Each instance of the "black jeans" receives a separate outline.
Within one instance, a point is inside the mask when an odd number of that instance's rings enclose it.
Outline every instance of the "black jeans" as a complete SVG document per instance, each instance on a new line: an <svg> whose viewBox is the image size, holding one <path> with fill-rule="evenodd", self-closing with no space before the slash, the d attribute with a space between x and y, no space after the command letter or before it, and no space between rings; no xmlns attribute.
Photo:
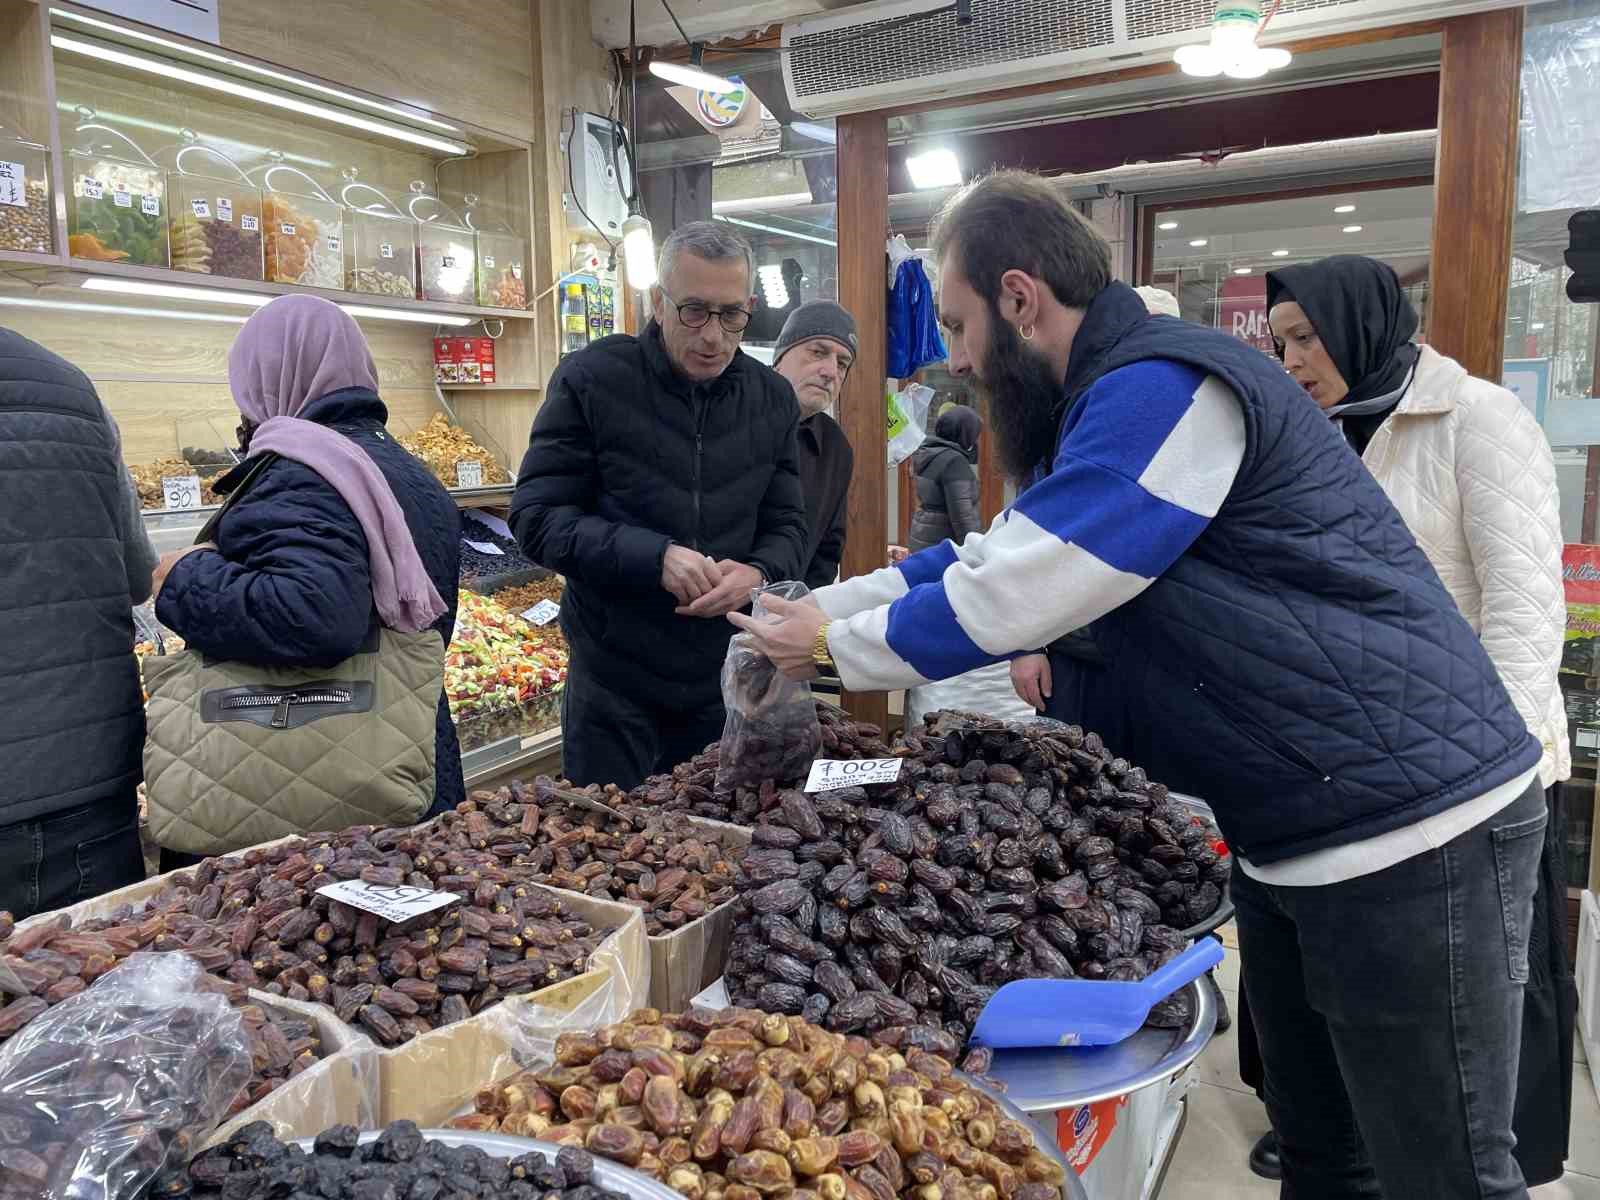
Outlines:
<svg viewBox="0 0 1600 1200"><path fill-rule="evenodd" d="M0 909L10 911L18 920L86 900L145 879L144 858L139 834L136 796L132 794L105 800L32 821L0 826Z"/></svg>
<svg viewBox="0 0 1600 1200"><path fill-rule="evenodd" d="M1512 1155L1512 1120L1535 878L1547 821L1543 792L1536 781L1518 800L1489 820L1441 847L1376 873L1333 885L1300 888L1264 885L1238 870L1233 878L1243 982L1261 1042L1267 1108L1279 1137L1284 1169L1280 1196L1296 1200L1353 1197L1423 1200L1524 1198L1527 1187Z"/></svg>
<svg viewBox="0 0 1600 1200"><path fill-rule="evenodd" d="M569 674L562 695L562 774L577 785L614 783L624 790L630 790L652 774L665 772L700 753L709 744L721 739L726 713L720 698L713 704L689 710L668 709L651 703L645 698L612 690L584 669L575 655L569 662Z"/></svg>

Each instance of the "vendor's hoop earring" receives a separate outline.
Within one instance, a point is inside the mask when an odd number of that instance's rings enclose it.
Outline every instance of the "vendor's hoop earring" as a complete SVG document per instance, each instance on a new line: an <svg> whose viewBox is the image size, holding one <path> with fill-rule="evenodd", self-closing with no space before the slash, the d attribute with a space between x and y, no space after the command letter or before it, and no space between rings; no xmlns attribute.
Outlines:
<svg viewBox="0 0 1600 1200"><path fill-rule="evenodd" d="M1019 331L1023 341L1027 342L1031 342L1034 336L1035 328L1032 324L1024 327Z"/></svg>

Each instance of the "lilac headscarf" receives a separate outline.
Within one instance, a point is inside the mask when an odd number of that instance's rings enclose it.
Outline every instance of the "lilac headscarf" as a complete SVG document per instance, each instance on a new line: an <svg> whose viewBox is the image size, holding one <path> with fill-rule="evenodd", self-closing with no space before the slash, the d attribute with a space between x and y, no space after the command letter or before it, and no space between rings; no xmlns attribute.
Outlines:
<svg viewBox="0 0 1600 1200"><path fill-rule="evenodd" d="M402 632L417 632L434 624L447 610L419 556L405 517L383 473L360 446L336 431L298 417L310 403L342 388L361 387L377 392L377 372L364 336L354 319L327 299L299 295L279 297L258 310L243 326L228 355L229 382L238 408L257 428L249 442L252 454L270 451L301 463L317 473L341 495L356 517L368 542L374 603L384 626Z"/></svg>

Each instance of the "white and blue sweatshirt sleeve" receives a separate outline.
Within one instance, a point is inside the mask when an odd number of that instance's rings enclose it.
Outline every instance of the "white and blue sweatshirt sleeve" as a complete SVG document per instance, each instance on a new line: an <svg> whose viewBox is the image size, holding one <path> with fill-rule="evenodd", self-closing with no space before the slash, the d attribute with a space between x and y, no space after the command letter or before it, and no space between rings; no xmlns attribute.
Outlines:
<svg viewBox="0 0 1600 1200"><path fill-rule="evenodd" d="M1044 645L1133 600L1185 552L1224 503L1243 459L1246 442L1241 402L1221 380L1179 363L1155 360L1136 363L1103 376L1081 397L1048 476L1030 488L984 532L972 534L958 547L947 540L892 567L819 590L816 600L830 620L828 643L842 682L849 691L888 690L945 679Z"/></svg>

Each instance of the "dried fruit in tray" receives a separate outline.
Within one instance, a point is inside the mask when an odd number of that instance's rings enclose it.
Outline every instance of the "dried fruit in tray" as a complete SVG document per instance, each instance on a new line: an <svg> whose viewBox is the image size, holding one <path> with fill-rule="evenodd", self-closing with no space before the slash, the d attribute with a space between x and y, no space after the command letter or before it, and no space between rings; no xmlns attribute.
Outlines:
<svg viewBox="0 0 1600 1200"><path fill-rule="evenodd" d="M159 510L165 507L162 481L167 478L195 475L200 478L203 503L207 505L221 504L222 497L212 490L212 485L229 468L214 466L196 466L182 458L164 458L150 463L129 467L144 510Z"/></svg>
<svg viewBox="0 0 1600 1200"><path fill-rule="evenodd" d="M465 429L451 425L443 413L435 413L417 432L400 439L402 445L425 464L430 471L448 487L457 487L459 463L466 461L477 462L481 465L483 484L488 485L510 483L511 477L496 456L476 443Z"/></svg>
<svg viewBox="0 0 1600 1200"><path fill-rule="evenodd" d="M445 685L453 716L460 722L517 709L561 687L566 678L567 656L563 645L545 628L535 627L490 599L465 589L459 594L456 627L446 658Z"/></svg>

